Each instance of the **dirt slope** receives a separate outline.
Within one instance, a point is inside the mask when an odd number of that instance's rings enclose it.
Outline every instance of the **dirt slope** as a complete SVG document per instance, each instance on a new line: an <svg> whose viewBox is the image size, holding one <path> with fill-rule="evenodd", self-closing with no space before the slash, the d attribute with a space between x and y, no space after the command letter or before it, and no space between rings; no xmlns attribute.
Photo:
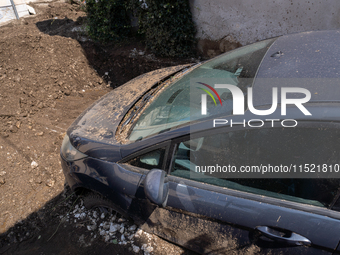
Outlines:
<svg viewBox="0 0 340 255"><path fill-rule="evenodd" d="M143 243L153 245L153 253L160 254L165 250L169 253L183 253L182 249L153 236L145 235L134 243L141 249L133 248L131 241L126 244L116 244L122 234L132 234L126 230L107 241L96 232L88 229L86 223L75 224L77 212L72 213L76 205L81 209L81 201L64 189L64 179L59 161L59 150L63 136L67 128L78 115L96 100L109 91L138 75L159 68L193 61L191 60L158 59L144 50L144 46L139 41L121 46L96 44L87 38L84 32L84 13L80 10L79 5L57 2L32 4L38 14L0 27L0 210L0 254L119 254L151 252ZM89 215L93 212L85 212Z"/></svg>

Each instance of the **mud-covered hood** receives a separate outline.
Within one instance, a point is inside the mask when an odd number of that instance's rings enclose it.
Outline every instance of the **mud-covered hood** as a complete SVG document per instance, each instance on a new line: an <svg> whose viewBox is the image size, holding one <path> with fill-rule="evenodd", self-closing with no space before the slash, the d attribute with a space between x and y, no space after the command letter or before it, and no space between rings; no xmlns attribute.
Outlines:
<svg viewBox="0 0 340 255"><path fill-rule="evenodd" d="M82 113L74 122L70 127L67 132L74 147L80 151L90 156L98 158L114 160L115 161L120 159L119 148L120 144L115 137L116 130L123 117L138 99L147 91L160 81L165 79L169 76L189 66L190 65L181 65L157 70L147 73L137 77L125 84L115 89L104 96Z"/></svg>

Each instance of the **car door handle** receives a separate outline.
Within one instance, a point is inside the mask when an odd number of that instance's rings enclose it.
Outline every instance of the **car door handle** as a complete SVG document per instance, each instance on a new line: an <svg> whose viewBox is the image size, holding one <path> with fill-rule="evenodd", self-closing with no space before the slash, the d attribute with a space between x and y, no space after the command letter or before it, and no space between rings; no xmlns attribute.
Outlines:
<svg viewBox="0 0 340 255"><path fill-rule="evenodd" d="M275 229L274 229L267 226L257 226L255 229L261 233L264 236L270 239L275 241L287 243L289 244L298 246L303 245L310 245L311 241L308 239L300 235L293 232L284 230L285 234L285 235L282 236L275 233L277 233L281 232Z"/></svg>

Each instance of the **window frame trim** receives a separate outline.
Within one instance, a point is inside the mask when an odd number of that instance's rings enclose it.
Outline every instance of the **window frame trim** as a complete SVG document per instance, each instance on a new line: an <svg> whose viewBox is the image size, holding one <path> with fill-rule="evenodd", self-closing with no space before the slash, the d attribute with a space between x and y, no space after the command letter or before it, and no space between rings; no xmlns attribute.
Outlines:
<svg viewBox="0 0 340 255"><path fill-rule="evenodd" d="M171 156L168 160L169 164L167 166L168 180L174 182L205 190L232 196L243 199L252 200L290 209L298 210L325 216L340 220L340 211L332 210L332 206L335 204L340 203L340 196L335 195L329 207L320 207L308 204L305 204L296 202L257 194L218 186L181 177L171 175L171 171L177 147L180 142L215 134L226 133L241 130L249 130L268 128L271 125L266 123L263 127L258 128L242 127L237 126L233 127L225 126L196 132L192 134L186 135L172 139L170 147ZM338 127L340 129L340 122L332 122L312 120L299 120L300 128L320 128L320 124L323 127L334 128ZM283 128L282 126L272 128Z"/></svg>
<svg viewBox="0 0 340 255"><path fill-rule="evenodd" d="M164 157L162 164L161 170L167 171L167 163L169 159L169 153L171 142L169 139L168 141L162 142L143 149L127 156L117 162L119 164L130 164L127 162L137 157L139 157L150 152L161 148L165 148ZM150 171L151 170L145 169L146 171Z"/></svg>
<svg viewBox="0 0 340 255"><path fill-rule="evenodd" d="M340 220L340 212L325 207L321 207L285 200L280 199L272 197L264 196L256 194L243 191L235 190L228 188L224 188L206 183L200 182L193 180L186 179L178 176L168 175L169 182L171 182L189 186L196 188L221 194L235 197L236 198L255 201L264 203L269 204L274 206L283 207L287 209L297 210L324 216L330 217L337 220Z"/></svg>

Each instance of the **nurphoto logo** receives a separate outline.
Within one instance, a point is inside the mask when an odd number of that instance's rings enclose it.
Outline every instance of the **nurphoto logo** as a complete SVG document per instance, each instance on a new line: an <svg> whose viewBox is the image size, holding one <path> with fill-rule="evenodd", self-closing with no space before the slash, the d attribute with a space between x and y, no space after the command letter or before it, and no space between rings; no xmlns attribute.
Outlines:
<svg viewBox="0 0 340 255"><path fill-rule="evenodd" d="M233 115L245 115L245 96L242 90L237 86L229 84L215 84L214 87L205 83L196 82L204 86L204 88L198 87L197 88L202 90L206 93L201 94L201 115L207 115L207 96L209 95L217 107L217 103L215 97L216 96L221 106L223 106L223 103L216 89L224 89L230 92L233 100L232 106L232 110ZM287 105L294 105L305 115L312 115L305 107L303 104L308 102L311 98L311 94L310 91L304 88L294 87L281 87L281 116L286 116L287 110ZM297 125L297 121L293 119L286 119L282 120L278 119L267 119L263 120L259 119L254 119L246 121L234 123L230 120L222 119L214 119L214 127L217 125L224 125L230 123L231 126L236 124L246 126L247 123L249 127L259 127L263 126L265 121L271 122L274 128L274 122L280 121L283 127L294 127ZM247 87L247 94L246 98L249 111L255 115L262 116L270 115L275 112L278 106L278 87L272 87L272 103L270 109L261 110L255 109L253 102L253 87ZM287 98L287 93L299 93L305 96L302 98ZM288 125L288 122L293 124Z"/></svg>

